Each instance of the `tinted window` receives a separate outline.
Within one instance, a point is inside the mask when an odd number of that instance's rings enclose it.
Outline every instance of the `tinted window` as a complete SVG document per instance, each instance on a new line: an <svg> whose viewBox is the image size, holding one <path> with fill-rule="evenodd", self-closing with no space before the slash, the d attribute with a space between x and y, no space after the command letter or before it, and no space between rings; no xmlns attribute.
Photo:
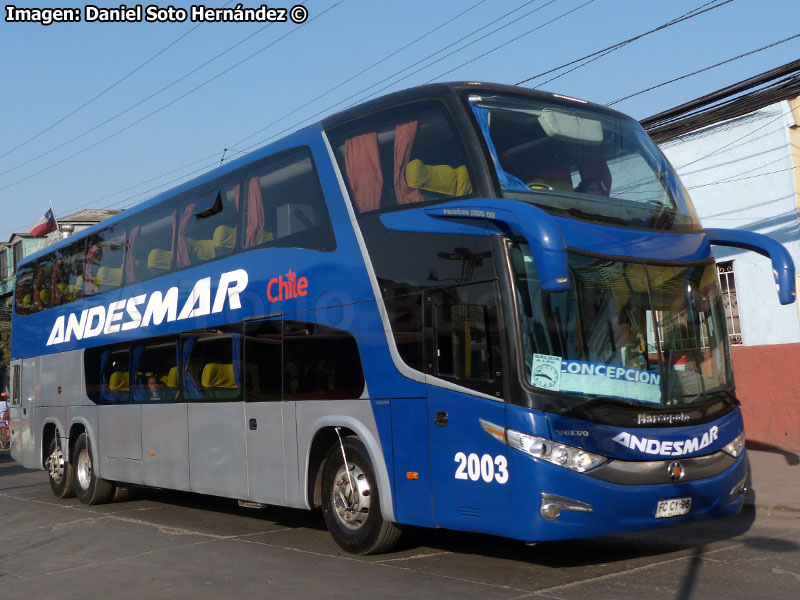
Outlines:
<svg viewBox="0 0 800 600"><path fill-rule="evenodd" d="M356 213L361 213L435 200L472 195L472 184L463 149L445 112L438 103L429 102L385 111L348 123L332 133L332 138L341 170L345 178Z"/></svg>
<svg viewBox="0 0 800 600"><path fill-rule="evenodd" d="M491 282L434 291L427 294L426 308L431 307L426 314L427 331L432 333L428 341L430 358L428 369L432 374L487 394L500 395L502 388L500 380L502 371L500 342L495 287Z"/></svg>
<svg viewBox="0 0 800 600"><path fill-rule="evenodd" d="M364 386L364 380L360 357L355 339L348 332L317 324L298 321L284 321L283 331L284 335L283 391L285 399L332 399L357 398L361 396Z"/></svg>
<svg viewBox="0 0 800 600"><path fill-rule="evenodd" d="M310 153L307 149L298 149L269 160L246 177L246 230L241 242L244 248L267 247L297 247L328 251L334 250L336 246L332 227L322 191Z"/></svg>
<svg viewBox="0 0 800 600"><path fill-rule="evenodd" d="M84 368L87 394L94 402L106 404L126 403L130 401L129 353L127 344L86 349L84 357Z"/></svg>
<svg viewBox="0 0 800 600"><path fill-rule="evenodd" d="M35 262L33 266L34 274L32 296L32 304L31 308L32 312L37 312L49 308L52 301L51 291L52 279L52 264L48 257Z"/></svg>
<svg viewBox="0 0 800 600"><path fill-rule="evenodd" d="M205 400L234 400L239 398L241 387L241 335L237 333L222 333L218 330L195 332L181 336L182 344L183 382L184 399L188 401Z"/></svg>
<svg viewBox="0 0 800 600"><path fill-rule="evenodd" d="M395 343L402 359L409 366L420 371L424 371L423 342L423 317L422 294L415 294L408 296L403 296L387 299L385 303L388 316L394 337Z"/></svg>
<svg viewBox="0 0 800 600"><path fill-rule="evenodd" d="M17 314L23 315L28 314L32 311L33 299L33 283L34 273L32 267L29 265L20 269L17 273L15 284L15 309Z"/></svg>
<svg viewBox="0 0 800 600"><path fill-rule="evenodd" d="M56 252L53 261L52 281L52 305L56 306L76 300L83 296L84 282L84 243L82 240Z"/></svg>
<svg viewBox="0 0 800 600"><path fill-rule="evenodd" d="M139 213L137 220L130 227L128 255L126 261L126 281L129 283L146 280L169 272L174 265L174 231L177 219L177 211L173 209L157 209L152 212Z"/></svg>
<svg viewBox="0 0 800 600"><path fill-rule="evenodd" d="M281 400L282 380L282 347L281 320L273 320L248 323L245 326L245 353L244 376L246 399L252 401Z"/></svg>
<svg viewBox="0 0 800 600"><path fill-rule="evenodd" d="M89 237L86 257L84 281L85 295L97 294L118 288L122 284L123 264L126 236L124 225L116 225Z"/></svg>
<svg viewBox="0 0 800 600"><path fill-rule="evenodd" d="M178 347L178 338L160 338L154 340L150 340L134 345L132 371L134 378L133 386L134 402L163 402L176 400L179 390Z"/></svg>
<svg viewBox="0 0 800 600"><path fill-rule="evenodd" d="M183 267L199 263L229 254L236 247L236 243L240 187L237 182L229 182L221 186L216 186L194 195L184 204L179 218L177 250L177 266Z"/></svg>

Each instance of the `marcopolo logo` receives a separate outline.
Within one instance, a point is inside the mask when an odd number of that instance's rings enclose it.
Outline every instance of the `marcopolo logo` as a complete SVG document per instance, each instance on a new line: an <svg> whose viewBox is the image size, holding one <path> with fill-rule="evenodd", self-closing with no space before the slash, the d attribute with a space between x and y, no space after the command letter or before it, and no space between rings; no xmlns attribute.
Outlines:
<svg viewBox="0 0 800 600"><path fill-rule="evenodd" d="M718 437L718 426L713 426L701 436L673 441L664 441L643 437L639 437L628 432L623 432L611 439L616 442L628 448L648 454L667 456L681 456L695 452L712 444Z"/></svg>
<svg viewBox="0 0 800 600"><path fill-rule="evenodd" d="M243 268L220 274L216 292L212 301L211 277L200 279L194 285L188 297L179 309L179 288L175 286L171 287L164 293L159 290L129 298L85 309L79 313L59 316L56 320L47 341L47 346L68 342L74 339L79 340L148 326L223 312L226 302L231 310L241 309L240 295L248 285L248 274Z"/></svg>
<svg viewBox="0 0 800 600"><path fill-rule="evenodd" d="M275 302L300 297L306 296L308 292L308 279L305 277L299 277L290 269L284 277L283 275L270 279L267 285L267 297L270 302Z"/></svg>

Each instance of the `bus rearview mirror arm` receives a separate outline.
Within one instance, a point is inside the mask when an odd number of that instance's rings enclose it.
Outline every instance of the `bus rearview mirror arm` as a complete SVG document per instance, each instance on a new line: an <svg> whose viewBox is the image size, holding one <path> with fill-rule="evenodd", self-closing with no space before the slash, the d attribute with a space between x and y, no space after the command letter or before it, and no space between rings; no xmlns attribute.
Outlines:
<svg viewBox="0 0 800 600"><path fill-rule="evenodd" d="M565 291L569 289L569 277L566 245L562 231L554 219L544 211L528 203L493 199L469 199L449 202L426 208L413 209L381 215L381 221L389 229L405 231L451 233L482 233L486 235L505 233L515 233L525 238L531 249L543 289L547 291ZM484 222L467 225L463 220L476 220ZM499 225L499 229L492 229L487 222Z"/></svg>
<svg viewBox="0 0 800 600"><path fill-rule="evenodd" d="M711 245L715 245L739 248L755 252L771 259L774 278L777 286L779 300L782 305L790 304L795 301L796 294L795 285L795 269L793 261L789 253L782 244L765 235L747 231L727 229L710 228L704 230Z"/></svg>

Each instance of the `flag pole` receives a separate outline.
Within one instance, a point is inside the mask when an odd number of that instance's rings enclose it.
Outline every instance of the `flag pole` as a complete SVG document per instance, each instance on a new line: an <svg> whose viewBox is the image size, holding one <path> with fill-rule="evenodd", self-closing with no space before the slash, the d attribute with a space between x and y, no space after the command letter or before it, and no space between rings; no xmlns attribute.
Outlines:
<svg viewBox="0 0 800 600"><path fill-rule="evenodd" d="M63 239L63 235L60 229L53 204L51 199L49 202L51 209L56 226L56 231L57 231L59 235L59 239Z"/></svg>

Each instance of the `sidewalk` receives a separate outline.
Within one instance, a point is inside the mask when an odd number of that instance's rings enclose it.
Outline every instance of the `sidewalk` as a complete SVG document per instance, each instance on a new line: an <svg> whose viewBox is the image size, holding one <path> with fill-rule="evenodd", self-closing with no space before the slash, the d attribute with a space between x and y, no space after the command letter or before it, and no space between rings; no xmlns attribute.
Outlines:
<svg viewBox="0 0 800 600"><path fill-rule="evenodd" d="M793 452L762 446L769 449L753 449L748 447L747 452L750 468L751 479L745 497L745 503L764 510L779 510L800 512L800 452Z"/></svg>

